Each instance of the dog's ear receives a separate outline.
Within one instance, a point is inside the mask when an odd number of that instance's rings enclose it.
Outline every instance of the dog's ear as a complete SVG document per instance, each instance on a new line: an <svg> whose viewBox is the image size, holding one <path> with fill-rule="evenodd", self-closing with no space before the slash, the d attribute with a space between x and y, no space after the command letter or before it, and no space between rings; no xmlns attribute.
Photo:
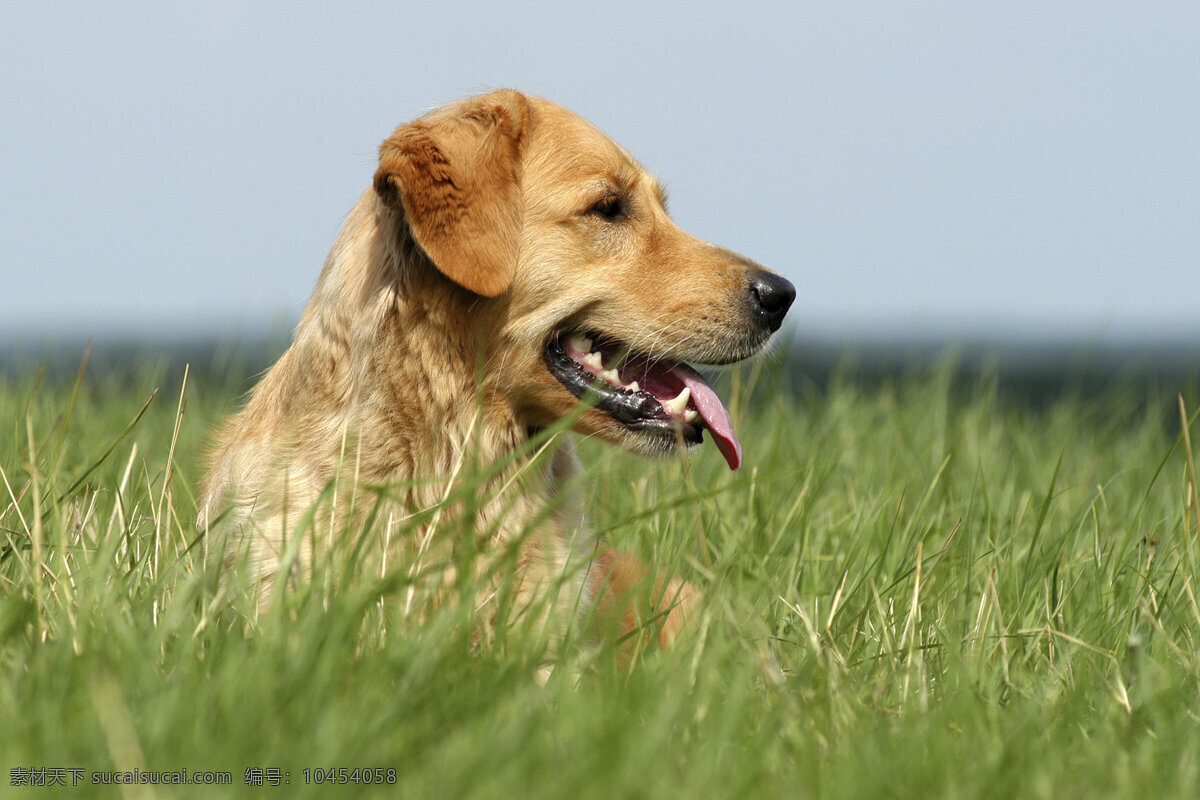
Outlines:
<svg viewBox="0 0 1200 800"><path fill-rule="evenodd" d="M518 256L521 219L520 171L522 154L532 124L529 100L515 91L498 91L453 105L401 127L382 144L373 186L384 203L403 211L415 239L442 273L468 290L489 298L504 293L512 282Z"/></svg>

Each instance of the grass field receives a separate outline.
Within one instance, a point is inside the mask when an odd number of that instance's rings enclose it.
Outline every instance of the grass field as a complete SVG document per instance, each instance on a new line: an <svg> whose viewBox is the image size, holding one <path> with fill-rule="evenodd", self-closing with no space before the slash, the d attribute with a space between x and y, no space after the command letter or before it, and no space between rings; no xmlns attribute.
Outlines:
<svg viewBox="0 0 1200 800"><path fill-rule="evenodd" d="M988 374L960 382L946 366L870 383L842 373L820 390L788 392L772 369L736 373L727 391L746 451L744 469L731 474L711 444L684 461L646 462L584 441L584 494L591 525L611 543L690 578L707 596L698 631L667 653L645 653L630 670L616 666L612 647L566 647L548 683L535 681L542 646L517 627L479 648L456 605L406 616L406 581L375 573L300 587L256 621L222 601L193 522L205 437L248 384L235 370L191 374L185 394L161 364L82 380L9 378L0 391L0 794L152 797L381 796L413 798L814 797L1187 798L1200 796L1200 529L1180 407L1181 391L1196 451L1196 387L1116 383L1096 395L1070 391L1035 405L1005 391ZM90 785L104 770L230 772L233 787ZM14 786L59 769L69 788L46 790Z"/></svg>

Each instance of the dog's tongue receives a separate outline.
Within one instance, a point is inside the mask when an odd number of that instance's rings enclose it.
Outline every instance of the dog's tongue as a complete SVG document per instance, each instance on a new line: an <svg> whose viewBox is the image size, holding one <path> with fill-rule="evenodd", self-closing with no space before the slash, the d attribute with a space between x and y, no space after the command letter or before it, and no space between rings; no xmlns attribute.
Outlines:
<svg viewBox="0 0 1200 800"><path fill-rule="evenodd" d="M732 471L740 467L742 455L741 445L735 433L729 412L716 392L698 372L681 363L672 370L691 391L692 402L712 435L714 441Z"/></svg>
<svg viewBox="0 0 1200 800"><path fill-rule="evenodd" d="M614 385L619 384L628 389L636 380L640 391L649 394L662 404L672 401L686 388L690 391L690 402L711 434L716 445L732 470L738 470L742 460L742 448L734 430L730 414L715 390L699 373L684 363L670 364L650 360L641 355L625 356L612 344L606 348L602 345L592 352L593 342L587 339L576 341L567 339L568 356L581 364L585 371ZM619 363L619 375L603 370L605 364ZM677 409L674 414L677 419L685 409Z"/></svg>

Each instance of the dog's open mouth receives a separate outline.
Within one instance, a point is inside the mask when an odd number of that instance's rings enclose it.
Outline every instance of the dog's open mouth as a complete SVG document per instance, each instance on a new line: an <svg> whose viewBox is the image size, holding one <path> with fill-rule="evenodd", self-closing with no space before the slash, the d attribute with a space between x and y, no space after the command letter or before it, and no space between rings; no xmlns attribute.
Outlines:
<svg viewBox="0 0 1200 800"><path fill-rule="evenodd" d="M636 431L670 437L681 436L684 441L695 445L702 440L702 432L706 427L732 470L737 470L741 462L741 446L734 432L730 414L716 392L702 376L688 365L653 359L631 352L626 346L600 338L574 333L552 338L545 348L545 361L551 373L575 396L595 403L595 408L606 413L626 427Z"/></svg>

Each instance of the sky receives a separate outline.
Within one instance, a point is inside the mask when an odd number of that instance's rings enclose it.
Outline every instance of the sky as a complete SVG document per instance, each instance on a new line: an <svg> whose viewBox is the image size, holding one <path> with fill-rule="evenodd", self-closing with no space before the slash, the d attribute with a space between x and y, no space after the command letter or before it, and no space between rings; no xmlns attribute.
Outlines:
<svg viewBox="0 0 1200 800"><path fill-rule="evenodd" d="M285 3L29 3L8 1L0 12L0 338L29 335L162 338L244 334L293 327L347 212L370 183L379 143L398 125L452 99L506 86L549 98L593 120L664 182L681 227L780 271L798 286L790 321L800 334L827 337L1033 337L1102 340L1168 336L1200 341L1200 2L995 2L535 3L391 2Z"/></svg>

